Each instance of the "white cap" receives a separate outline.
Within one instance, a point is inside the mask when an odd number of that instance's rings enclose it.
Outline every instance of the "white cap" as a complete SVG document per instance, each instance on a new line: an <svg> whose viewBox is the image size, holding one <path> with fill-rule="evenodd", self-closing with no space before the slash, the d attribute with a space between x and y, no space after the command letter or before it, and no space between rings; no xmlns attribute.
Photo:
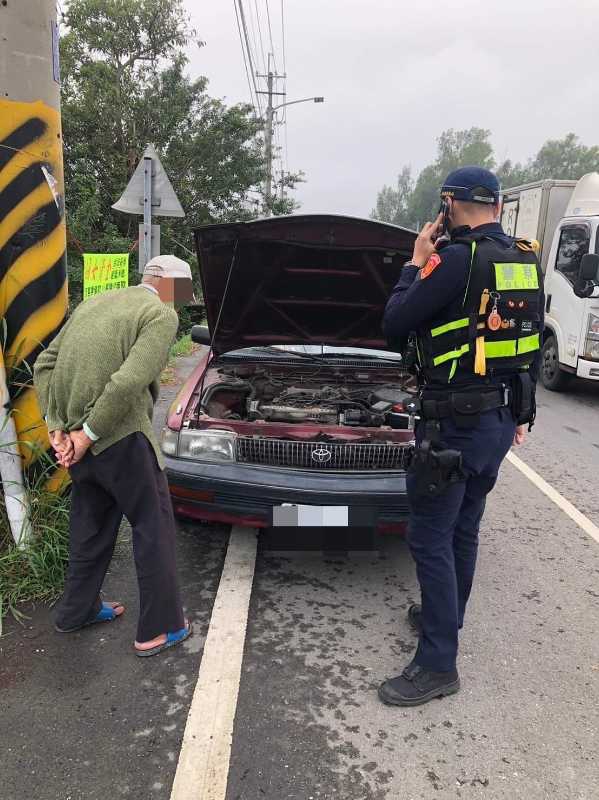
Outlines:
<svg viewBox="0 0 599 800"><path fill-rule="evenodd" d="M143 274L145 275L163 278L171 277L174 278L186 278L192 281L192 275L190 265L181 259L173 255L157 255L145 264Z"/></svg>

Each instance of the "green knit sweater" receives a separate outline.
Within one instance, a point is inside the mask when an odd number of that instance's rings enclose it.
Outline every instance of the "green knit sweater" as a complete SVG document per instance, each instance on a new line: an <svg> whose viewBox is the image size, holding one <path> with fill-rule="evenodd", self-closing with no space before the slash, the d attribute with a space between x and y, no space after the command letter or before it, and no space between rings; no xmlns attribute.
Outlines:
<svg viewBox="0 0 599 800"><path fill-rule="evenodd" d="M139 286L105 293L80 304L56 338L37 358L34 369L34 383L49 430L79 430L85 422L98 439L91 448L93 454L98 454L132 433L141 431L153 445L161 468L165 465L152 426L153 405L159 394L159 377L168 360L169 351L177 332L178 320L176 312L164 304L155 293Z"/></svg>

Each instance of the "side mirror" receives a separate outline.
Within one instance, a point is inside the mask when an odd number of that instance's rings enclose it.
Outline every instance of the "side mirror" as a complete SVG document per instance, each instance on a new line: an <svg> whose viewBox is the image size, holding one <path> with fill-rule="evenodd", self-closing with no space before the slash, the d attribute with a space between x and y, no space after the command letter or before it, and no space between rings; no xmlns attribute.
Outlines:
<svg viewBox="0 0 599 800"><path fill-rule="evenodd" d="M211 342L211 336L208 327L203 325L194 325L191 329L191 340L195 343L203 345L210 346Z"/></svg>
<svg viewBox="0 0 599 800"><path fill-rule="evenodd" d="M594 281L598 279L599 267L599 255L588 253L583 255L581 260L579 272L579 281Z"/></svg>

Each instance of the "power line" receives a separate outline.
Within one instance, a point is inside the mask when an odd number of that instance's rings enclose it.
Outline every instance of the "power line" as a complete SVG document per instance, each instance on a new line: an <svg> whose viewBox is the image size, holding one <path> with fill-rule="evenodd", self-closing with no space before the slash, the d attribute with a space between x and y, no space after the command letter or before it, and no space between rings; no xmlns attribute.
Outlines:
<svg viewBox="0 0 599 800"><path fill-rule="evenodd" d="M274 47L272 29L271 25L271 21L269 5L269 0L266 0L266 7L268 27L269 32L270 44L273 54L275 49Z"/></svg>
<svg viewBox="0 0 599 800"><path fill-rule="evenodd" d="M244 64L250 96L251 103L254 108L254 112L258 117L258 112L256 106L256 102L257 100L259 106L258 96L255 101L252 86L252 80L250 76L250 72L248 66L241 25L236 0L234 0L234 5L236 17Z"/></svg>
<svg viewBox="0 0 599 800"><path fill-rule="evenodd" d="M265 52L263 42L262 31L260 21L260 15L258 7L257 0L254 0L254 4L258 29L260 45L262 55L262 59L264 66L266 63Z"/></svg>
<svg viewBox="0 0 599 800"><path fill-rule="evenodd" d="M269 0L266 0L266 7L267 19L269 35L271 52L273 53L273 58L275 66L276 71L276 65L275 50L273 38L270 13L269 4Z"/></svg>
<svg viewBox="0 0 599 800"><path fill-rule="evenodd" d="M254 66L252 55L252 50L250 45L246 21L242 0L237 0L239 8L239 12L243 33L243 37L246 47L249 66L251 73L251 78L258 107L261 117L262 115L262 110L260 98L256 82L256 70Z"/></svg>
<svg viewBox="0 0 599 800"><path fill-rule="evenodd" d="M254 59L255 64L259 66L260 56L260 51L256 34L256 26L254 18L254 14L251 0L249 0L249 7L247 17L249 20L249 26L251 33L251 37L253 45ZM262 69L264 69L264 56L262 59ZM241 0L240 1L241 6Z"/></svg>
<svg viewBox="0 0 599 800"><path fill-rule="evenodd" d="M281 10L281 30L282 56L284 80L283 92L287 93L286 50L285 22L284 5L284 0L281 0L280 6ZM284 108L283 120L285 147L285 168L288 173L289 170L288 147L287 110L288 109ZM267 9L268 7L268 0L267 1Z"/></svg>
<svg viewBox="0 0 599 800"><path fill-rule="evenodd" d="M286 59L285 36L285 28L284 5L284 0L281 0L281 21L282 43L282 47L283 69L283 73L286 74Z"/></svg>
<svg viewBox="0 0 599 800"><path fill-rule="evenodd" d="M256 111L256 107L253 94L252 82L250 77L243 37L236 0L234 0L234 5L238 30L242 52L243 61L250 94L250 99L255 111Z"/></svg>

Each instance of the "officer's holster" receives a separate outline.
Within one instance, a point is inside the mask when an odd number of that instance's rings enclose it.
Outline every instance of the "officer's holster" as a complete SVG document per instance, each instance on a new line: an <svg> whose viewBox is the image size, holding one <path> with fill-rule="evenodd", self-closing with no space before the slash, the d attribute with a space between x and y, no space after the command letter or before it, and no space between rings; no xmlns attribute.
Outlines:
<svg viewBox="0 0 599 800"><path fill-rule="evenodd" d="M462 455L460 451L452 449L444 448L440 440L440 425L439 420L430 419L425 421L425 436L415 451L408 472L414 477L413 492L416 497L435 497L443 494L450 485L465 480L465 475L462 469Z"/></svg>
<svg viewBox="0 0 599 800"><path fill-rule="evenodd" d="M440 419L449 418L458 428L473 429L478 424L481 413L498 408L511 405L513 392L506 386L485 388L477 387L466 387L454 392L437 392L424 389L420 401L420 415L425 421L425 437L415 452L410 467L410 472L415 478L414 495L434 497L441 494L451 485L466 479L462 466L462 455L460 451L444 448L440 438Z"/></svg>
<svg viewBox="0 0 599 800"><path fill-rule="evenodd" d="M518 425L528 423L530 432L534 424L536 416L536 387L530 375L525 371L514 376L511 385L512 395L511 408L514 419Z"/></svg>

